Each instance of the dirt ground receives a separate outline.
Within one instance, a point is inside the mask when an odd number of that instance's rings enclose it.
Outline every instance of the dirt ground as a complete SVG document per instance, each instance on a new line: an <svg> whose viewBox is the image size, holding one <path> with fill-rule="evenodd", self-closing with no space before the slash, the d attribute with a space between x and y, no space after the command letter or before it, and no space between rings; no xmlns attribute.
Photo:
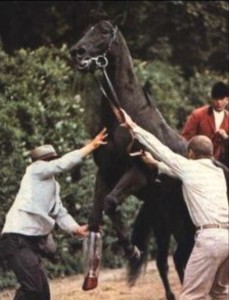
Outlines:
<svg viewBox="0 0 229 300"><path fill-rule="evenodd" d="M50 282L52 300L125 300L164 300L165 298L164 291L154 260L148 264L145 274L142 275L136 285L130 289L125 282L125 269L117 269L113 270L107 269L100 270L99 285L95 290L87 291L83 291L81 287L83 282L83 275L79 275L68 277L67 278L54 280ZM178 297L180 290L180 284L171 259L169 261L170 268L169 277L173 292ZM7 291L9 290L0 293L0 300L13 300L14 291Z"/></svg>

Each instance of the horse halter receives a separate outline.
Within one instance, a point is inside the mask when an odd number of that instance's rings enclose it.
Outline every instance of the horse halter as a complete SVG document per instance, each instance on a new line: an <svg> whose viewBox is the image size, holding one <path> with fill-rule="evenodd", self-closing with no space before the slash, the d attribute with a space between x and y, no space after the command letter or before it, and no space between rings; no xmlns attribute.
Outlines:
<svg viewBox="0 0 229 300"><path fill-rule="evenodd" d="M107 73L106 69L109 63L107 56L108 53L113 43L116 40L117 36L118 28L117 26L113 27L111 24L112 32L112 34L107 47L103 54L97 56L91 57L86 60L84 60L83 65L78 69L84 69L88 68L91 63L94 62L97 68L102 70L103 74L105 78L109 88L112 95L112 99L108 96L101 82L95 77L96 80L102 93L109 102L110 105L116 117L121 124L122 119L123 121L123 116L120 110L121 107L120 102L110 79Z"/></svg>
<svg viewBox="0 0 229 300"><path fill-rule="evenodd" d="M111 47L112 43L116 40L118 29L118 28L116 25L115 27L111 26L112 28L112 35L108 44L108 46L106 50L105 50L103 54L85 59L82 66L78 66L78 69L83 70L89 67L91 63L93 63L94 62L97 67L101 69L102 68L106 68L108 65L107 53L108 53Z"/></svg>
<svg viewBox="0 0 229 300"><path fill-rule="evenodd" d="M95 61L98 68L106 68L108 65L107 53L108 53L111 47L112 43L116 40L118 29L118 27L116 26L114 27L112 27L112 35L107 48L102 55L100 55L96 57L95 56Z"/></svg>

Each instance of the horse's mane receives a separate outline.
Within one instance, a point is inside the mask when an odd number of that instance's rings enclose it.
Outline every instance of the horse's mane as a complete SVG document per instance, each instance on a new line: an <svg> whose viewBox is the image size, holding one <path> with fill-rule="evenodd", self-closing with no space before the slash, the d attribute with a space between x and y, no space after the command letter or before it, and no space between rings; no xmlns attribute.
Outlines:
<svg viewBox="0 0 229 300"><path fill-rule="evenodd" d="M126 71L129 77L125 82L119 82L120 85L119 88L125 90L129 93L130 91L129 97L122 94L122 101L126 103L134 99L134 104L127 107L131 110L126 112L132 113L132 116L135 116L135 120L139 125L158 137L161 141L175 152L185 156L186 152L187 145L187 141L181 136L173 129L169 125L159 110L153 98L150 86L147 81L143 88L139 85L139 81L137 77L135 72L132 58L127 44L125 39L120 31L118 33L119 51L123 57L124 65L126 67ZM131 93L134 85L140 87L134 90L137 94Z"/></svg>
<svg viewBox="0 0 229 300"><path fill-rule="evenodd" d="M157 125L161 132L163 136L163 140L166 141L166 145L168 146L175 152L185 156L186 151L187 147L187 141L172 128L169 125L163 116L158 108L154 99L152 95L151 87L148 81L143 87L144 94L146 98L148 104L155 112L157 116Z"/></svg>

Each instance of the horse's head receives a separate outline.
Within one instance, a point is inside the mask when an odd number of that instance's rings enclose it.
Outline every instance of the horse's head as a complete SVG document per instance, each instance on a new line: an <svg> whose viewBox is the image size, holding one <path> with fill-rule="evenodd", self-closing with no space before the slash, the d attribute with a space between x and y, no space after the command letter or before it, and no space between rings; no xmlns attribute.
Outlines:
<svg viewBox="0 0 229 300"><path fill-rule="evenodd" d="M74 64L79 68L77 69L86 70L90 70L96 66L101 68L106 66L108 62L106 56L108 53L112 44L116 38L117 31L117 27L113 27L110 22L106 21L100 21L100 22L91 27L77 43L70 49L70 53Z"/></svg>

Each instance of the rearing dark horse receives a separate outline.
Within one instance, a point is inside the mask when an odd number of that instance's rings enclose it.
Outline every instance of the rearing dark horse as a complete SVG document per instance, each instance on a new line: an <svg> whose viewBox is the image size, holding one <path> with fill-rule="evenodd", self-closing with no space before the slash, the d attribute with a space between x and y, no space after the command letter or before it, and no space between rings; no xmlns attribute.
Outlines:
<svg viewBox="0 0 229 300"><path fill-rule="evenodd" d="M193 245L194 229L183 200L179 181L166 177L156 178L156 174L143 163L140 158L130 156L127 149L131 141L131 137L127 129L120 127L116 117L113 105L119 105L128 112L135 122L158 137L162 142L170 147L175 152L185 155L187 143L175 131L170 128L154 105L150 101L139 84L134 71L131 55L122 34L107 21L101 21L89 29L76 45L71 48L71 56L79 69L90 71L97 66L101 67L105 76L102 88L103 94L100 116L101 126L108 129L109 139L107 145L98 149L93 155L98 168L94 199L94 205L89 222L90 230L97 231L102 221L102 216L104 209L112 220L120 242L123 246L127 255L132 255L135 244L142 251L144 256L151 228L154 232L158 248L157 264L166 292L167 300L175 299L170 287L167 276L168 270L167 260L170 237L172 233L177 243L177 247L174 257L175 265L182 282L183 276L183 271ZM115 210L116 206L122 203L126 197L132 194L144 202L136 220L131 244L128 234L128 230L124 227L121 216L121 210ZM142 147L135 141L131 151L138 150ZM136 280L133 270L130 280ZM111 104L108 99L112 99Z"/></svg>

